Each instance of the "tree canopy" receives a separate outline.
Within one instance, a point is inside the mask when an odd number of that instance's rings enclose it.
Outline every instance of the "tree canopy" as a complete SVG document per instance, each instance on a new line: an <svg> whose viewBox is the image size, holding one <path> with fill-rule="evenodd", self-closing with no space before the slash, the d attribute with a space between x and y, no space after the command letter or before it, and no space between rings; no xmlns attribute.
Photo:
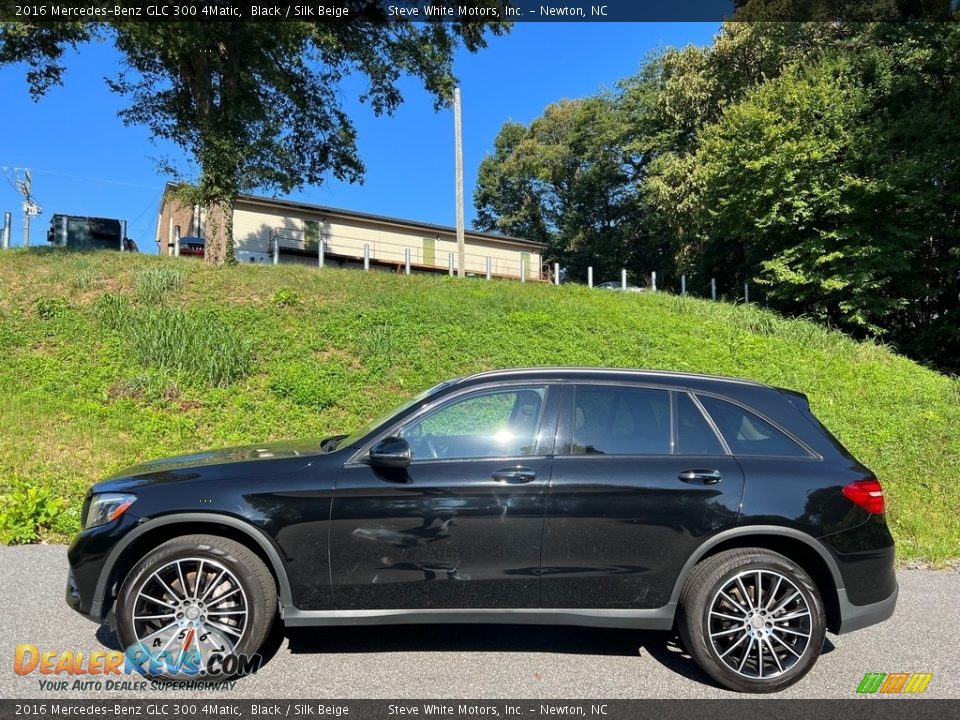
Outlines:
<svg viewBox="0 0 960 720"><path fill-rule="evenodd" d="M397 81L404 75L419 77L439 108L448 102L455 82L452 71L453 53L460 44L473 52L485 46L487 33L500 34L510 27L504 22L441 23L386 22L383 5L372 0L357 0L349 22L111 22L3 23L0 27L0 63L25 62L30 90L36 99L65 80L65 50L93 41L112 41L123 57L123 71L106 81L111 89L131 99L121 114L124 123L146 125L155 137L175 142L196 160L201 176L184 189L185 201L207 206L207 259L218 264L231 259L232 201L239 193L256 189L288 192L305 184L320 185L329 174L346 181L361 181L364 167L357 150L355 129L343 106L339 81L351 74L362 74L369 82L361 98L378 114L393 112L403 100Z"/></svg>
<svg viewBox="0 0 960 720"><path fill-rule="evenodd" d="M879 337L909 355L947 369L960 369L960 127L953 121L960 109L960 26L956 23L832 23L728 23L709 46L667 50L647 60L638 74L622 81L615 92L566 103L590 109L577 119L587 143L542 147L535 142L540 125L553 122L557 106L550 107L528 127L509 125L511 142L486 158L475 198L483 226L522 230L500 206L508 197L497 188L539 186L543 165L576 167L575 177L605 191L591 194L572 182L565 185L564 206L579 209L570 224L547 223L551 260L569 261L569 247L579 248L575 267L619 263L635 274L687 275L689 288L704 293L714 277L725 296L739 298L744 281L753 284L753 296L785 312L810 316L858 335ZM591 238L583 221L608 211L608 198L626 199L613 227L599 226ZM524 217L550 216L556 204L535 193L525 196ZM604 134L613 117L617 133Z"/></svg>

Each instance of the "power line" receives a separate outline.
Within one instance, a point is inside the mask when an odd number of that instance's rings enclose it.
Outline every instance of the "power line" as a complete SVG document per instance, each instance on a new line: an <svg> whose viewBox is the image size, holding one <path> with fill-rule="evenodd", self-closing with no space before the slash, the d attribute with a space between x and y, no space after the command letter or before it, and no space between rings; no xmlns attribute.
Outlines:
<svg viewBox="0 0 960 720"><path fill-rule="evenodd" d="M146 185L115 180L85 176L57 171L41 169L31 169L35 173L41 173L56 176L83 180L121 186L143 189L155 190L156 185ZM2 166L1 169L8 173L8 182L9 180L9 171L17 171L25 168L21 168L8 166Z"/></svg>

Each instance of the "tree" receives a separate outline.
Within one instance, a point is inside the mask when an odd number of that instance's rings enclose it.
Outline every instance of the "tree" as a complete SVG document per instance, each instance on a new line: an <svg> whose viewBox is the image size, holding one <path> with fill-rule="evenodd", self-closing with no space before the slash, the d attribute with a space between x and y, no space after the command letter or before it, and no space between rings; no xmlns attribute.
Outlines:
<svg viewBox="0 0 960 720"><path fill-rule="evenodd" d="M617 273L622 266L647 271L657 268L645 262L643 214L635 187L630 182L635 163L627 125L616 95L603 94L594 97L554 103L528 127L511 122L503 126L495 142L495 152L481 163L474 197L480 229L496 230L543 241L547 244L546 260L563 264L569 277L586 278L586 266L593 266L599 275Z"/></svg>
<svg viewBox="0 0 960 720"><path fill-rule="evenodd" d="M520 123L507 122L502 127L495 139L493 153L484 158L479 167L474 199L477 215L474 224L477 229L490 232L495 232L552 245L555 239L547 226L533 173L525 164L525 156L517 150L527 137L528 128Z"/></svg>
<svg viewBox="0 0 960 720"><path fill-rule="evenodd" d="M876 261L893 258L877 255L876 228L865 209L875 205L882 188L861 159L862 128L872 105L869 89L863 87L850 61L842 57L811 66L797 65L728 108L718 122L703 128L691 167L691 188L685 208L700 245L695 254L702 275L714 275L734 288L746 280L760 280L769 286L769 299L784 309L844 325L877 330L871 319L884 314L897 301L886 294L889 278Z"/></svg>
<svg viewBox="0 0 960 720"><path fill-rule="evenodd" d="M452 56L459 43L474 52L486 45L486 31L499 34L509 29L507 22L431 23L387 22L384 5L373 0L351 2L351 21L319 22L61 22L54 24L4 23L0 27L0 63L27 62L30 91L37 99L64 79L64 49L93 41L112 41L123 56L124 71L107 82L111 89L130 98L131 103L121 114L124 123L146 125L156 137L172 141L194 157L201 172L196 184L183 188L184 202L207 208L206 260L219 265L232 259L232 205L238 194L258 188L285 193L307 184L321 184L329 174L351 182L361 180L364 168L357 151L355 130L341 103L338 82L350 73L361 73L370 83L361 98L379 114L393 112L403 99L396 81L404 74L420 77L440 108L453 94Z"/></svg>
<svg viewBox="0 0 960 720"><path fill-rule="evenodd" d="M784 312L812 317L858 336L878 336L911 357L954 372L960 371L960 127L953 119L960 113L960 23L947 21L950 5L936 0L926 8L909 0L865 0L843 6L843 21L726 23L710 46L666 50L647 59L638 74L619 83L617 92L553 104L529 126L505 125L493 154L483 162L476 197L481 221L496 229L541 229L551 259L566 263L575 278L587 263L607 272L623 267L669 275L671 268L687 273L691 290L704 293L712 276L720 282L721 293L738 292L745 280L761 286L768 304ZM944 22L854 22L850 19L929 11ZM739 3L744 12L781 12L769 2ZM812 2L817 12L829 13L836 2ZM787 1L802 17L806 0Z"/></svg>
<svg viewBox="0 0 960 720"><path fill-rule="evenodd" d="M956 23L898 24L875 23L824 28L816 24L770 35L771 75L738 88L737 82L717 94L728 97L715 114L706 114L683 144L675 140L654 162L644 189L659 219L673 236L678 262L702 280L714 275L729 288L748 280L766 285L769 304L783 311L818 318L858 335L878 335L906 354L948 369L958 369L960 313L960 168L955 159L960 151L960 130L950 120L960 109L960 29ZM720 73L726 40L718 42L701 72Z"/></svg>

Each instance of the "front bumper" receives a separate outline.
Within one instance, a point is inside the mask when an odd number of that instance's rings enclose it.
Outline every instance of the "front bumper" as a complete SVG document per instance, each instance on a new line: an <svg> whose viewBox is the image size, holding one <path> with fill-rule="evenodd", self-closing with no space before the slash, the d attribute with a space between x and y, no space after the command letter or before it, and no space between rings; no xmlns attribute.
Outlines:
<svg viewBox="0 0 960 720"><path fill-rule="evenodd" d="M90 603L84 603L81 596L80 590L72 569L68 573L65 595L65 601L69 607L85 618L99 625L103 622L100 612L99 603L96 609L98 612L92 612L92 607Z"/></svg>
<svg viewBox="0 0 960 720"><path fill-rule="evenodd" d="M67 553L69 567L65 595L66 604L80 614L97 623L103 623L111 608L113 599L113 589L111 585L111 570L114 564L111 560L111 553L123 537L138 524L139 520L131 514L125 514L116 521L81 531L74 539Z"/></svg>

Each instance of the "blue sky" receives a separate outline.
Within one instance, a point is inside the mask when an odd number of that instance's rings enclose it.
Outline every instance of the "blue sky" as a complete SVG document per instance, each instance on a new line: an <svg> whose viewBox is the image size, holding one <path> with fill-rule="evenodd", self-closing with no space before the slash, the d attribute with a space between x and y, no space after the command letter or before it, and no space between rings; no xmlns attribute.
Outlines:
<svg viewBox="0 0 960 720"><path fill-rule="evenodd" d="M7 66L0 69L0 93L5 129L0 147L0 167L33 169L33 190L45 213L33 221L32 244L43 244L50 217L56 212L127 219L130 234L144 250L155 252L154 234L161 191L167 178L157 170L155 158L166 157L187 168L188 160L174 144L152 142L146 128L123 126L116 114L127 102L107 90L102 78L116 74L120 57L109 45L86 46L69 59L65 84L36 103L29 97L23 67ZM472 195L478 166L505 120L529 123L552 101L589 95L637 71L644 57L659 47L709 43L720 24L712 23L518 23L508 36L490 38L489 47L474 55L461 50L454 65L462 87L463 107L465 209L468 227L474 218ZM451 111L434 112L432 99L414 78L402 82L405 101L393 117L378 117L356 100L359 79L344 83L344 101L357 127L359 148L367 169L364 185L351 185L332 180L319 187L308 187L288 197L306 202L448 225L455 222L453 123ZM0 211L13 211L14 242L19 245L22 233L21 200L9 183L0 178Z"/></svg>

